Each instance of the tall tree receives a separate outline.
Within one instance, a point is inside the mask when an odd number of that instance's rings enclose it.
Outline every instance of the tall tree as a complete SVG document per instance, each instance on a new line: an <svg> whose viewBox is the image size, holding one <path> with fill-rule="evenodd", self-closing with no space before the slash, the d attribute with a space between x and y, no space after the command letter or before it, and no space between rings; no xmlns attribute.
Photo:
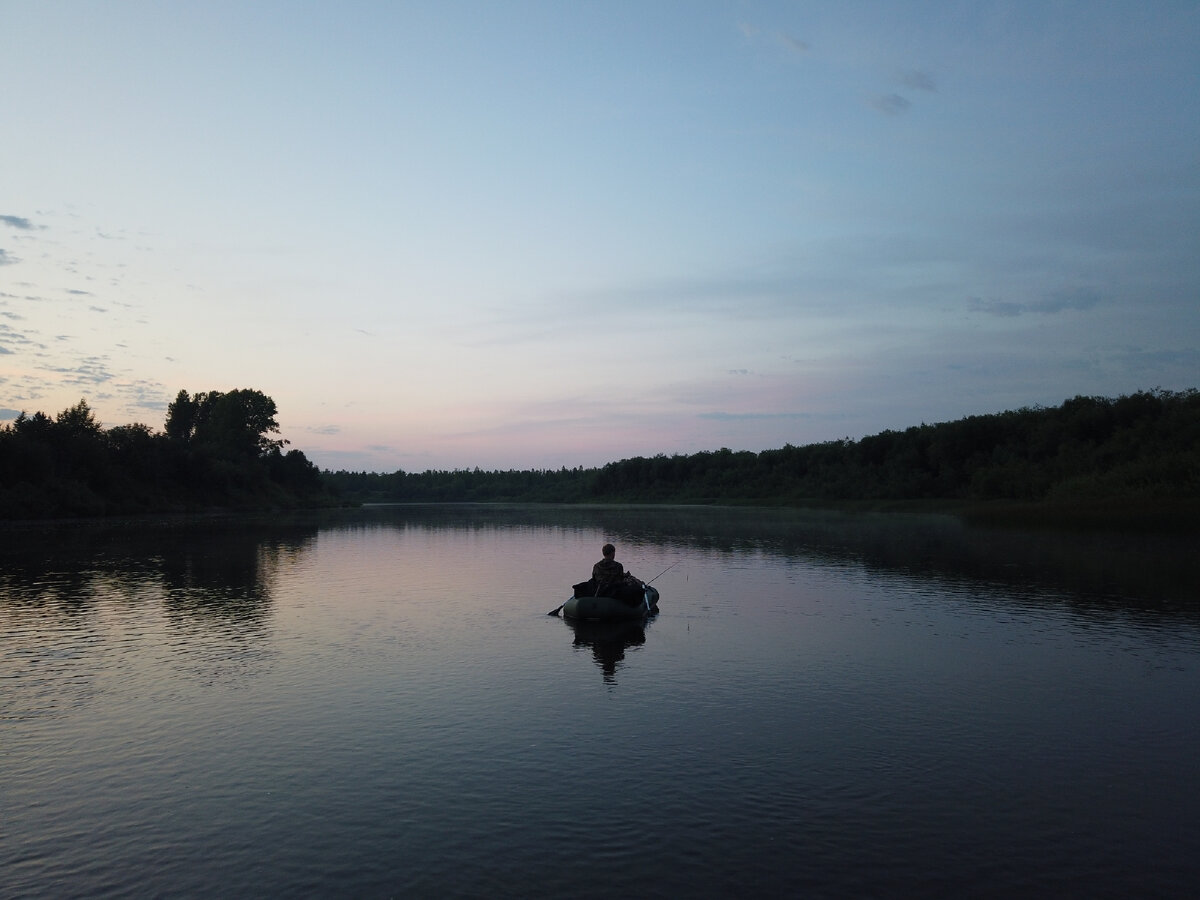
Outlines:
<svg viewBox="0 0 1200 900"><path fill-rule="evenodd" d="M251 389L239 389L228 392L210 391L190 396L182 389L168 408L166 427L167 437L229 455L256 457L264 456L284 446L288 442L268 436L278 433L277 408L274 400L260 391Z"/></svg>
<svg viewBox="0 0 1200 900"><path fill-rule="evenodd" d="M75 436L90 435L98 435L101 431L101 425L96 419L86 400L81 399L78 404L61 412L57 417L55 423L58 429L67 434Z"/></svg>
<svg viewBox="0 0 1200 900"><path fill-rule="evenodd" d="M193 439L199 403L191 398L186 390L180 390L176 398L168 407L168 413L165 425L165 433L170 439L186 443Z"/></svg>

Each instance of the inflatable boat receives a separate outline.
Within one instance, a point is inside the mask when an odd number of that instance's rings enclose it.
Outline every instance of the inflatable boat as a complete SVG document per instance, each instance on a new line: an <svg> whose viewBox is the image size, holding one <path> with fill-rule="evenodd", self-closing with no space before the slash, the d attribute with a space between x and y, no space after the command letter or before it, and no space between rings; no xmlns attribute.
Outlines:
<svg viewBox="0 0 1200 900"><path fill-rule="evenodd" d="M585 621L622 621L642 619L658 612L659 591L646 583L635 582L622 590L619 596L609 596L592 593L596 588L595 583L591 581L574 585L574 595L561 608L564 618Z"/></svg>

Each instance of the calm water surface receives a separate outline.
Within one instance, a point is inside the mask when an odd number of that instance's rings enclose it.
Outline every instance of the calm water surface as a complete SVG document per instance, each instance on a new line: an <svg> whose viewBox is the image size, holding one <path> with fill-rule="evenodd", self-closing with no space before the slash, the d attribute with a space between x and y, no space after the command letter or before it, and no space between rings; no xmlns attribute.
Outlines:
<svg viewBox="0 0 1200 900"><path fill-rule="evenodd" d="M969 530L950 520L716 509L397 507L289 521L239 519L7 529L0 554L0 894L6 897L205 896L840 896L957 895L1189 896L1200 877L1200 615L1194 541ZM588 572L607 539L634 573L661 588L661 615L643 627L576 627L548 614Z"/></svg>

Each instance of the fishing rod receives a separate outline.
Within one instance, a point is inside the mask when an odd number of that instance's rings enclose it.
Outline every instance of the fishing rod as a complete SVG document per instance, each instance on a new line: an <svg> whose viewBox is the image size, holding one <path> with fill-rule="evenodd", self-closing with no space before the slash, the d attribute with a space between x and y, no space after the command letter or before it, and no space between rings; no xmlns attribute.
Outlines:
<svg viewBox="0 0 1200 900"><path fill-rule="evenodd" d="M648 585L661 576L676 566L679 565L682 560L678 560L670 566L669 566L653 578L643 583L644 585Z"/></svg>
<svg viewBox="0 0 1200 900"><path fill-rule="evenodd" d="M681 563L684 560L679 560L669 566L653 578L646 582L642 582L643 586L647 586L667 572ZM549 616L557 616L566 604L565 601L563 604L548 613Z"/></svg>

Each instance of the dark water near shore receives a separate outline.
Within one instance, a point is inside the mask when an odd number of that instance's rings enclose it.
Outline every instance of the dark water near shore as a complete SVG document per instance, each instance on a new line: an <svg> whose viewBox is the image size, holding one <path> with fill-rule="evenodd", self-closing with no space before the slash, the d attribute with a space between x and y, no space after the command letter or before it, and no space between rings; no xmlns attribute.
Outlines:
<svg viewBox="0 0 1200 900"><path fill-rule="evenodd" d="M1200 592L1194 539L970 530L950 519L726 509L400 507L273 521L241 518L6 529L0 550L0 896L835 896L960 895L1187 896L1200 879ZM579 627L547 615L588 572L607 539L632 572L660 587L662 614L644 626Z"/></svg>

